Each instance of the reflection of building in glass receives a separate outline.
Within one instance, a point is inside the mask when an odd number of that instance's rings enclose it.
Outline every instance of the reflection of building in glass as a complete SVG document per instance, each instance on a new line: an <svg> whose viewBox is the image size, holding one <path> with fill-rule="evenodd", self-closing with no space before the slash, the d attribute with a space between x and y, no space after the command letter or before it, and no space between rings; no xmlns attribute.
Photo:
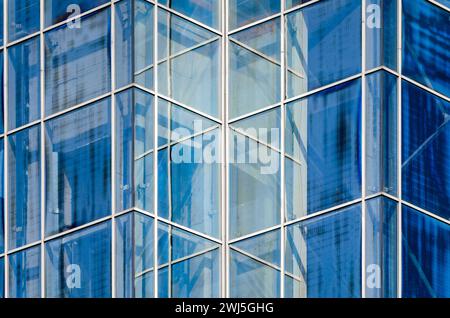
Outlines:
<svg viewBox="0 0 450 318"><path fill-rule="evenodd" d="M26 297L450 297L450 89L450 1L444 0L97 0L3 0L0 12L6 29L0 28L1 93L0 148L0 214L0 297Z"/></svg>

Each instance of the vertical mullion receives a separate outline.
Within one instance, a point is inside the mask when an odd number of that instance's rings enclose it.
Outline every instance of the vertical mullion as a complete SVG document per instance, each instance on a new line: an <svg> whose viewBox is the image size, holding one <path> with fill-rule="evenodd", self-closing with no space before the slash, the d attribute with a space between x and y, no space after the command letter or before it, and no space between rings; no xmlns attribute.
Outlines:
<svg viewBox="0 0 450 318"><path fill-rule="evenodd" d="M8 159L7 155L8 151L7 131L8 127L8 80L8 56L7 52L8 50L7 46L8 40L8 4L7 6L8 1L4 0L3 2L4 18L3 22L4 32L3 68L3 79L4 83L3 87L4 103L4 151L4 194L5 198L4 203L4 264L4 272L5 276L4 280L5 286L5 298L9 298L9 260L8 256L9 242L8 238L9 234L8 225L8 188Z"/></svg>
<svg viewBox="0 0 450 318"><path fill-rule="evenodd" d="M397 65L398 69L397 71L399 75L397 79L397 112L398 110L397 119L397 159L398 159L397 166L398 179L397 187L399 202L397 208L397 282L397 297L402 298L402 80L401 76L402 72L402 43L403 39L402 24L402 0L397 0Z"/></svg>
<svg viewBox="0 0 450 318"><path fill-rule="evenodd" d="M282 101L281 106L281 129L280 138L281 146L280 148L281 152L280 156L281 178L281 197L280 217L281 231L281 241L280 252L281 257L280 264L281 271L280 272L280 297L283 298L285 297L285 241L285 214L286 194L285 169L285 137L286 117L285 110L286 106L285 102L286 96L286 89L285 91L286 81L285 73L286 65L286 34L285 1L281 0L281 14L280 18L281 34L281 48L280 46L281 54L280 53L281 61L281 81L280 85L281 89L281 97Z"/></svg>
<svg viewBox="0 0 450 318"><path fill-rule="evenodd" d="M223 142L224 151L225 189L223 189L224 193L224 206L225 210L223 211L224 215L223 219L224 223L223 227L224 249L225 249L224 254L224 285L225 298L230 298L230 275L229 271L230 267L229 233L229 205L229 174L229 158L230 146L228 142L229 140L229 100L228 96L229 90L229 76L228 78L229 67L229 1L224 1L224 20L223 22L224 26L223 30L224 44L225 44L223 49L224 53L223 59L224 63L224 72L223 76L224 80L224 112L223 117L224 127L223 127L225 139Z"/></svg>
<svg viewBox="0 0 450 318"><path fill-rule="evenodd" d="M116 177L115 173L116 153L115 149L116 139L116 134L115 130L116 118L115 83L116 74L115 65L115 40L116 42L115 33L115 4L112 0L110 13L111 17L110 22L111 20L111 57L110 55L111 63L111 89L112 93L111 98L111 147L111 188L112 186L111 197L112 216L111 223L111 276L111 294L112 298L116 298L117 294L116 285L116 234L116 220L115 216L116 210L116 202L115 198L116 190Z"/></svg>
<svg viewBox="0 0 450 318"><path fill-rule="evenodd" d="M154 223L154 247L154 297L158 298L158 249L158 200L158 125L158 85L158 10L159 12L157 1L155 1L154 9L153 42L153 55L154 59L153 63L154 67L153 69L154 73L154 89L155 93L154 100L154 112L153 125L154 123L153 132L154 132L153 137L154 138L153 145L154 149L153 170L153 191Z"/></svg>
<svg viewBox="0 0 450 318"><path fill-rule="evenodd" d="M362 184L361 192L362 196L361 219L361 270L361 297L364 298L366 297L366 229L366 73L365 75L366 69L366 0L361 0L361 17L362 23L361 28L362 42L362 53L361 66L362 70L361 89L361 102L362 124L362 129L361 133L362 139L362 152L361 156L362 160L362 179L361 186Z"/></svg>

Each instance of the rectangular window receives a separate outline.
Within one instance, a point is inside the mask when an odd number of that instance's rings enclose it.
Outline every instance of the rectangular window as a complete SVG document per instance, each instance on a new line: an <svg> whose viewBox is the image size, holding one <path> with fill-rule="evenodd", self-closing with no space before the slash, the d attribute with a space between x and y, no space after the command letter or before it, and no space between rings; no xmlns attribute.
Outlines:
<svg viewBox="0 0 450 318"><path fill-rule="evenodd" d="M14 298L39 298L41 295L41 270L40 266L41 262L41 249L39 245L13 254L9 256L9 282L8 287L9 293L9 297Z"/></svg>
<svg viewBox="0 0 450 318"><path fill-rule="evenodd" d="M40 30L40 0L3 0L8 2L8 41L11 42L31 34Z"/></svg>

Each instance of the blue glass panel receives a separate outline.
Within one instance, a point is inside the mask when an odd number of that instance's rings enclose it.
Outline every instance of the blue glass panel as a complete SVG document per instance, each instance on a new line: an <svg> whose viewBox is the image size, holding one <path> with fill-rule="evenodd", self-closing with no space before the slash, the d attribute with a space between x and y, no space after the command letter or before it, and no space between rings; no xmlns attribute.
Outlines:
<svg viewBox="0 0 450 318"><path fill-rule="evenodd" d="M8 137L9 144L8 159L8 191L9 195L8 202L9 222L8 220L9 234L9 247L12 249L31 243L40 239L40 230L41 176L41 156L40 141L41 143L40 125L24 130L22 130Z"/></svg>
<svg viewBox="0 0 450 318"><path fill-rule="evenodd" d="M18 252L9 256L9 297L14 298L39 298L41 294L41 271L40 267L41 259L40 253L41 249L40 246L35 247Z"/></svg>
<svg viewBox="0 0 450 318"><path fill-rule="evenodd" d="M230 250L230 296L233 298L274 298L280 296L280 272L275 269L246 256L234 250Z"/></svg>
<svg viewBox="0 0 450 318"><path fill-rule="evenodd" d="M361 84L359 80L354 80L334 87L287 105L286 112L286 153L292 157L296 162L286 166L287 185L293 189L287 191L287 201L291 202L292 208L302 208L297 211L288 211L289 215L298 217L325 209L361 197ZM294 202L299 198L304 200L298 204ZM307 200L307 209L305 210L304 198Z"/></svg>
<svg viewBox="0 0 450 318"><path fill-rule="evenodd" d="M306 290L305 283L299 280L287 275L285 275L285 298L306 298L306 293L305 295Z"/></svg>
<svg viewBox="0 0 450 318"><path fill-rule="evenodd" d="M450 103L407 82L403 82L402 129L403 127L402 144L402 191L403 199L418 206L450 220L450 171L448 167L448 159L450 155Z"/></svg>
<svg viewBox="0 0 450 318"><path fill-rule="evenodd" d="M4 264L4 258L0 258L0 298L4 298L4 269L5 271Z"/></svg>
<svg viewBox="0 0 450 318"><path fill-rule="evenodd" d="M402 226L403 239L402 246L402 296L414 298L437 297L450 297L450 246L448 243L450 240L450 226L446 224L403 205Z"/></svg>
<svg viewBox="0 0 450 318"><path fill-rule="evenodd" d="M397 192L398 141L397 134L398 127L397 100L397 77L394 76L384 71L369 74L366 78L367 91L366 96L366 186L367 194L374 194L382 191L395 196Z"/></svg>
<svg viewBox="0 0 450 318"><path fill-rule="evenodd" d="M449 8L450 8L450 0L437 0L435 1L446 6Z"/></svg>
<svg viewBox="0 0 450 318"><path fill-rule="evenodd" d="M160 0L159 3L168 6L173 9L189 17L207 25L216 29L220 28L221 21L220 10L222 0L204 0L200 1L196 0Z"/></svg>
<svg viewBox="0 0 450 318"><path fill-rule="evenodd" d="M292 97L331 83L358 73L361 69L361 2L352 0L325 0L291 13L287 15L287 96Z"/></svg>
<svg viewBox="0 0 450 318"><path fill-rule="evenodd" d="M106 9L94 14L86 16L81 19L82 27L78 29L63 25L46 33L45 38L45 113L48 115L87 101L108 92L111 86L110 71L111 64L110 59L111 42L110 37L110 10Z"/></svg>
<svg viewBox="0 0 450 318"><path fill-rule="evenodd" d="M135 206L139 208L148 212L152 212L154 204L153 197L153 182L154 184L153 175L153 152L135 161L135 177L134 175L135 193L134 201ZM166 193L164 192L158 192L161 193ZM161 164L158 162L159 166Z"/></svg>
<svg viewBox="0 0 450 318"><path fill-rule="evenodd" d="M450 97L450 22L449 24L450 13L424 0L418 0L412 1L403 1L403 67L402 71L404 75L421 83Z"/></svg>
<svg viewBox="0 0 450 318"><path fill-rule="evenodd" d="M361 297L361 205L355 205L344 209L289 226L287 230L286 255L286 271L300 279L306 289L299 292L309 298L322 297Z"/></svg>
<svg viewBox="0 0 450 318"><path fill-rule="evenodd" d="M35 32L39 31L40 25L40 0L8 0L8 41L11 42L20 38L26 36Z"/></svg>
<svg viewBox="0 0 450 318"><path fill-rule="evenodd" d="M89 10L106 3L110 0L40 0L45 2L45 8L44 6L45 17L44 18L46 27L63 21L70 18L78 15Z"/></svg>
<svg viewBox="0 0 450 318"><path fill-rule="evenodd" d="M0 51L0 84L3 88L4 82L4 70L3 63L4 63L3 59L4 55L3 51ZM4 107L0 107L0 133L3 133L4 131L4 116L3 118ZM2 89L0 89L0 105L4 105L4 90Z"/></svg>
<svg viewBox="0 0 450 318"><path fill-rule="evenodd" d="M281 0L229 0L229 26L230 30L231 30L264 18L280 12L281 6Z"/></svg>
<svg viewBox="0 0 450 318"><path fill-rule="evenodd" d="M231 245L235 250L236 248L257 258L265 261L279 267L280 266L281 246L281 235L280 230L277 230L262 234L257 236L242 240Z"/></svg>
<svg viewBox="0 0 450 318"><path fill-rule="evenodd" d="M366 3L366 48L367 54L366 59L366 67L369 69L384 65L396 71L397 69L397 0L368 0Z"/></svg>
<svg viewBox="0 0 450 318"><path fill-rule="evenodd" d="M40 51L39 36L11 47L8 51L9 52L8 79L8 129L10 130L36 120L40 119Z"/></svg>
<svg viewBox="0 0 450 318"><path fill-rule="evenodd" d="M110 103L109 98L66 114L46 122L46 147L45 151L46 159L46 235L52 234L75 227L105 216L111 213L111 130Z"/></svg>
<svg viewBox="0 0 450 318"><path fill-rule="evenodd" d="M129 0L119 2L116 6L116 37L115 42L116 54L115 58L116 72L116 85L118 88L134 82L150 89L153 89L153 62L154 64L153 47L153 5L147 1L141 0Z"/></svg>
<svg viewBox="0 0 450 318"><path fill-rule="evenodd" d="M147 272L136 278L135 283L135 293L134 298L153 298L154 296L154 271L149 271L151 272Z"/></svg>
<svg viewBox="0 0 450 318"><path fill-rule="evenodd" d="M385 197L379 197L366 202L367 209L366 218L366 297L393 298L397 297L397 203Z"/></svg>
<svg viewBox="0 0 450 318"><path fill-rule="evenodd" d="M0 23L0 46L3 46L4 42L4 36L3 23ZM4 10L3 12L4 7L3 0L1 0L0 3L0 21L4 21Z"/></svg>
<svg viewBox="0 0 450 318"><path fill-rule="evenodd" d="M5 248L4 249L5 245L4 237L5 233L4 224L5 200L4 180L5 176L4 159L4 142L3 138L0 138L0 253L3 253Z"/></svg>
<svg viewBox="0 0 450 318"><path fill-rule="evenodd" d="M308 2L315 1L313 0L283 0L281 1L285 1L286 5L286 9L289 9L295 6L304 4Z"/></svg>
<svg viewBox="0 0 450 318"><path fill-rule="evenodd" d="M46 244L46 263L45 270L46 296L50 298L102 298L111 297L111 226L109 222L85 229L51 241Z"/></svg>

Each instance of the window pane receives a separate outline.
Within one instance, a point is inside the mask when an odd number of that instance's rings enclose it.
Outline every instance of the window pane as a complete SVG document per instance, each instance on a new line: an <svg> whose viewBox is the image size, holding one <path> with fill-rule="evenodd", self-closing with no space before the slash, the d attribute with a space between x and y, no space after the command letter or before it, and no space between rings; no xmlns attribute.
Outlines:
<svg viewBox="0 0 450 318"><path fill-rule="evenodd" d="M41 259L40 254L41 248L39 246L18 252L9 256L9 297L14 298L39 298L41 294L41 272L40 265Z"/></svg>
<svg viewBox="0 0 450 318"><path fill-rule="evenodd" d="M445 95L450 96L450 87L448 84L450 80L450 33L449 12L446 11L424 0L418 0L414 1L403 1L403 64L403 75L407 76Z"/></svg>
<svg viewBox="0 0 450 318"><path fill-rule="evenodd" d="M409 202L450 220L450 171L448 166L450 155L450 126L448 122L450 114L450 103L407 82L403 82L402 126L403 130L402 141L402 193L403 199Z"/></svg>
<svg viewBox="0 0 450 318"><path fill-rule="evenodd" d="M229 26L230 30L231 30L264 18L280 12L281 6L280 0L229 0Z"/></svg>
<svg viewBox="0 0 450 318"><path fill-rule="evenodd" d="M8 0L8 38L9 42L13 41L33 33L39 31L40 25L40 0Z"/></svg>
<svg viewBox="0 0 450 318"><path fill-rule="evenodd" d="M4 85L4 72L3 51L0 51L0 84L2 88ZM0 107L0 133L4 133L4 117L3 112L4 107ZM0 89L0 105L4 105L4 89Z"/></svg>
<svg viewBox="0 0 450 318"><path fill-rule="evenodd" d="M49 235L75 227L105 216L111 213L111 133L110 100L103 100L94 104L82 108L46 122L46 233Z"/></svg>
<svg viewBox="0 0 450 318"><path fill-rule="evenodd" d="M110 75L110 18L109 9L81 18L81 28L74 28L64 25L45 33L45 111L47 115L54 113L84 102L108 92L111 84Z"/></svg>
<svg viewBox="0 0 450 318"><path fill-rule="evenodd" d="M116 85L118 88L129 84L133 82L141 85L149 89L153 89L153 66L154 62L153 49L153 5L146 1L140 0L128 0L117 3L116 8L116 40L115 38L116 57L115 61L116 65Z"/></svg>
<svg viewBox="0 0 450 318"><path fill-rule="evenodd" d="M8 129L10 130L36 120L40 119L40 53L39 36L11 47L8 51L9 52L8 87Z"/></svg>
<svg viewBox="0 0 450 318"><path fill-rule="evenodd" d="M286 235L286 271L299 278L305 288L301 293L309 298L324 297L361 297L361 208L358 204L341 210L289 226Z"/></svg>
<svg viewBox="0 0 450 318"><path fill-rule="evenodd" d="M159 3L169 7L189 17L207 25L216 29L219 29L221 24L221 18L220 14L221 0L200 0L202 1L194 0L160 0Z"/></svg>
<svg viewBox="0 0 450 318"><path fill-rule="evenodd" d="M285 1L286 5L286 9L289 9L295 6L307 3L308 2L315 1L313 0L283 0L281 1Z"/></svg>
<svg viewBox="0 0 450 318"><path fill-rule="evenodd" d="M4 42L4 35L3 24L5 23L0 23L0 46L3 46ZM1 0L3 1L0 1L0 21L4 21L4 10L3 12L4 7L3 2L5 0Z"/></svg>
<svg viewBox="0 0 450 318"><path fill-rule="evenodd" d="M12 249L31 243L40 239L40 232L41 174L40 158L41 156L40 144L41 140L40 129L39 125L16 133L8 137L9 144L8 161L8 186L9 196L8 200L9 224L9 247Z"/></svg>
<svg viewBox="0 0 450 318"><path fill-rule="evenodd" d="M5 203L5 199L4 180L5 176L4 159L4 139L0 137L0 254L4 253L5 247L5 234L4 223Z"/></svg>
<svg viewBox="0 0 450 318"><path fill-rule="evenodd" d="M45 269L46 279L46 296L50 298L104 298L111 297L111 224L108 222L56 239L46 243L46 265Z"/></svg>
<svg viewBox="0 0 450 318"><path fill-rule="evenodd" d="M173 14L160 9L158 19L158 60L159 91L163 94L200 111L215 117L220 117L220 47L220 37L213 33Z"/></svg>
<svg viewBox="0 0 450 318"><path fill-rule="evenodd" d="M4 268L4 259L2 258L0 258L0 298L4 298L5 297L4 290Z"/></svg>
<svg viewBox="0 0 450 318"><path fill-rule="evenodd" d="M230 118L234 118L257 110L267 106L275 104L279 102L281 98L280 82L281 78L280 29L280 19L275 19L234 34L230 36L229 49L230 58L229 61L229 70L230 74L229 82Z"/></svg>
<svg viewBox="0 0 450 318"><path fill-rule="evenodd" d="M110 2L107 0L40 0L45 1L45 5L44 9L45 15L45 26L47 27L53 24L55 24L90 10L98 6Z"/></svg>
<svg viewBox="0 0 450 318"><path fill-rule="evenodd" d="M361 84L358 79L326 90L295 102L288 104L286 108L286 153L296 161L294 162L288 160L286 175L287 185L292 188L287 190L287 198L288 206L292 209L299 208L300 210L288 211L288 216L296 218L322 210L356 199L361 196ZM305 210L305 198L308 203Z"/></svg>
<svg viewBox="0 0 450 318"><path fill-rule="evenodd" d="M402 296L409 298L426 298L431 297L446 298L450 297L450 253L450 246L448 243L450 239L450 226L446 224L403 205L402 224L403 241L402 246Z"/></svg>
<svg viewBox="0 0 450 318"><path fill-rule="evenodd" d="M397 203L385 197L379 197L366 202L367 209L366 218L366 297L391 298L397 297Z"/></svg>
<svg viewBox="0 0 450 318"><path fill-rule="evenodd" d="M361 12L360 1L348 0L325 0L291 13L287 15L287 94L289 98L331 83L358 73L361 69Z"/></svg>
<svg viewBox="0 0 450 318"><path fill-rule="evenodd" d="M397 136L398 125L397 116L397 77L383 71L370 74L366 78L367 91L366 96L366 186L367 194L374 194L380 192L385 192L393 195L397 195L397 167L398 163Z"/></svg>

